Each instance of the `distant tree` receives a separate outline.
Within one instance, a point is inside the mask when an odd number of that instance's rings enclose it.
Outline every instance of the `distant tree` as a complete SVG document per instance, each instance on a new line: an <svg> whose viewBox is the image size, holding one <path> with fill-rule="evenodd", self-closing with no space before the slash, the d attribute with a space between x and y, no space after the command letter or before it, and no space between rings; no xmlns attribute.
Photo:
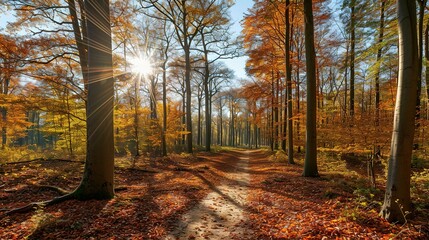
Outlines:
<svg viewBox="0 0 429 240"><path fill-rule="evenodd" d="M380 20L378 41L377 58L376 60L378 64L381 60L383 47L382 45L384 38L385 17L386 1L381 1L380 14ZM377 66L377 68L375 78L375 98L376 118L376 125L379 126L380 118L380 66Z"/></svg>
<svg viewBox="0 0 429 240"><path fill-rule="evenodd" d="M317 159L317 144L316 115L317 117L316 98L316 65L315 67L316 59L314 45L314 26L313 19L312 0L304 0L305 29L306 70L307 72L307 108L306 113L307 117L306 128L306 150L303 176L308 177L314 177L318 176Z"/></svg>
<svg viewBox="0 0 429 240"><path fill-rule="evenodd" d="M168 126L167 125L168 122L167 115L167 69L168 65L167 65L169 58L170 47L172 40L172 36L173 32L169 32L168 28L167 21L163 21L163 38L160 45L162 64L161 62L162 76L162 98L163 114L162 133L161 137L162 155L167 157L167 130Z"/></svg>
<svg viewBox="0 0 429 240"><path fill-rule="evenodd" d="M200 47L195 50L200 52L202 56L202 70L196 69L202 74L203 78L202 85L204 94L205 116L205 151L210 151L211 147L212 131L211 109L212 105L211 92L216 90L210 88L215 85L211 81L211 75L216 73L212 73L213 66L218 60L231 58L237 56L237 45L236 41L232 39L230 32L230 19L228 11L232 5L228 1L222 0L217 3L216 7L207 12L207 21L199 30L199 37L197 45ZM198 136L198 140L200 140L200 136Z"/></svg>
<svg viewBox="0 0 429 240"><path fill-rule="evenodd" d="M423 29L426 5L427 4L427 0L418 0L419 9L418 30L418 66L417 71L418 71L417 75L418 79L417 84L416 108L416 127L420 127L421 105L421 96L422 80L422 76L423 54Z"/></svg>
<svg viewBox="0 0 429 240"><path fill-rule="evenodd" d="M16 78L20 71L20 62L28 51L26 45L17 38L10 37L2 34L0 34L0 94L5 102L0 104L0 109L1 119L0 123L1 131L1 148L4 149L6 148L8 140L8 128L13 122L9 121L8 116L8 112L12 109L8 109L9 104L4 104L9 100L9 96L18 83L17 84Z"/></svg>
<svg viewBox="0 0 429 240"><path fill-rule="evenodd" d="M193 138L191 98L191 76L192 66L191 49L201 28L205 27L210 18L210 13L217 8L217 0L201 1L194 0L188 1L169 1L147 0L139 0L139 1L143 7L153 7L156 11L153 17L160 18L156 15L160 15L174 26L175 34L176 39L182 48L184 53L185 65L186 113L186 146L188 154L193 152Z"/></svg>
<svg viewBox="0 0 429 240"><path fill-rule="evenodd" d="M397 96L394 118L394 124L392 137L387 180L384 202L381 209L380 215L390 222L405 222L406 215L411 209L410 189L411 161L412 154L415 123L415 112L418 76L418 50L417 27L416 4L416 0L397 0L397 7L399 35L399 72Z"/></svg>

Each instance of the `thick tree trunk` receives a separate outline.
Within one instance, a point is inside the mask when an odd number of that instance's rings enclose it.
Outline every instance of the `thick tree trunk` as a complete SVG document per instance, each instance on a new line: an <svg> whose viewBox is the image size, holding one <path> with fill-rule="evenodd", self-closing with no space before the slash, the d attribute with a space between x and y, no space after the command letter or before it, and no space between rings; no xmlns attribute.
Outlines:
<svg viewBox="0 0 429 240"><path fill-rule="evenodd" d="M405 222L406 214L411 210L410 187L411 163L413 144L415 121L415 112L418 75L418 51L416 5L414 0L397 0L398 10L399 36L399 71L398 86L395 110L393 132L392 137L386 189L384 201L380 214L384 218L391 222Z"/></svg>
<svg viewBox="0 0 429 240"><path fill-rule="evenodd" d="M305 29L305 38L306 60L307 82L307 109L306 116L307 114L306 130L307 128L306 137L306 150L303 176L308 177L318 177L317 158L317 144L316 121L317 110L316 87L316 79L315 66L316 60L314 44L314 26L313 19L312 0L304 0Z"/></svg>
<svg viewBox="0 0 429 240"><path fill-rule="evenodd" d="M73 193L78 199L109 199L114 196L113 179L114 171L114 149L113 126L113 98L114 94L113 81L113 71L109 6L109 0L86 0L85 7L88 18L87 24L88 32L88 75L87 120L87 155L83 178L79 186Z"/></svg>

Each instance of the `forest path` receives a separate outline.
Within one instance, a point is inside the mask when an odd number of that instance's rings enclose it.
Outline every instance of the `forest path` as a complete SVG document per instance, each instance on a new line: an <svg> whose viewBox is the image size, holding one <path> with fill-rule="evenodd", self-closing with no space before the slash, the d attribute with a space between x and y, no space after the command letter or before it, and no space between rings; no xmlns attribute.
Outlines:
<svg viewBox="0 0 429 240"><path fill-rule="evenodd" d="M182 216L175 226L175 230L171 232L165 239L221 239L244 238L252 236L252 232L243 227L242 223L246 221L246 207L248 194L249 174L248 168L250 155L253 151L243 150L245 151L236 150L230 152L233 158L228 161L235 160L237 162L226 169L225 174L227 180L218 186L212 186L212 191L196 206Z"/></svg>

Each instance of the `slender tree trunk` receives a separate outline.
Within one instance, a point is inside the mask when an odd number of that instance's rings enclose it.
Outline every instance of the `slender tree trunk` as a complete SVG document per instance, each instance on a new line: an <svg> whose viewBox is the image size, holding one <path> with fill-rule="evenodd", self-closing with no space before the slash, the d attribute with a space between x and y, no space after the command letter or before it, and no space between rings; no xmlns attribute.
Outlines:
<svg viewBox="0 0 429 240"><path fill-rule="evenodd" d="M398 0L397 5L399 29L399 73L397 94L394 119L394 124L392 137L386 189L384 201L380 214L384 218L391 222L406 222L406 213L411 210L410 187L411 166L415 121L415 112L418 77L418 51L417 26L416 5L415 0Z"/></svg>
<svg viewBox="0 0 429 240"><path fill-rule="evenodd" d="M192 115L191 100L192 102L191 95L191 78L190 76L191 72L190 47L188 43L186 36L184 39L185 43L185 63L186 67L185 72L185 78L186 100L186 131L187 129L186 142L187 152L189 153L193 153L193 146L192 131L193 133L192 126Z"/></svg>
<svg viewBox="0 0 429 240"><path fill-rule="evenodd" d="M186 116L187 118L186 109L186 99L185 94L187 93L183 92L182 95L182 110L183 114L182 115L182 119L183 131L186 131ZM186 135L184 134L182 134L182 145L185 145L186 143Z"/></svg>
<svg viewBox="0 0 429 240"><path fill-rule="evenodd" d="M72 141L72 136L71 119L70 111L71 111L69 100L69 90L66 86L65 92L66 90L66 98L67 116L67 121L68 135L69 149L70 157L73 158L74 158L74 155Z"/></svg>
<svg viewBox="0 0 429 240"><path fill-rule="evenodd" d="M114 148L113 125L113 95L114 97L112 50L110 21L109 4L109 0L86 0L85 7L88 18L87 24L88 32L88 88L87 107L87 155L83 178L79 186L73 194L80 199L111 199L114 195L113 181L114 169Z"/></svg>
<svg viewBox="0 0 429 240"><path fill-rule="evenodd" d="M4 106L0 107L3 125L1 130L2 140L2 149L5 149L7 144L7 128L6 126L7 122L7 118L8 110L6 106ZM3 80L1 84L1 93L5 95L7 95L9 92L10 76L6 76Z"/></svg>
<svg viewBox="0 0 429 240"><path fill-rule="evenodd" d="M88 69L88 58L87 53L88 55L87 34L88 36L87 30L87 26L85 23L87 22L86 18L87 10L83 5L83 1L79 1L80 8L81 12L81 19L82 23L80 28L79 19L77 15L75 0L67 0L67 2L71 19L72 26L77 48L79 53L79 60L82 72L85 89L87 91L88 83L88 75L87 77Z"/></svg>
<svg viewBox="0 0 429 240"><path fill-rule="evenodd" d="M163 104L163 119L162 138L162 156L167 156L167 144L166 140L167 124L167 88L166 86L167 84L166 62L165 60L162 67L163 71L162 80L163 78L162 87L162 91L163 96L162 100ZM164 53L167 54L167 52Z"/></svg>
<svg viewBox="0 0 429 240"><path fill-rule="evenodd" d="M220 133L219 131L220 136L219 138L220 140L220 146L223 146L223 118L222 103L222 99L220 96L219 101L219 106L220 124L219 122L220 128L219 127Z"/></svg>
<svg viewBox="0 0 429 240"><path fill-rule="evenodd" d="M279 126L280 128L279 121L279 117L280 113L279 108L279 80L280 78L278 74L277 73L275 88L274 95L275 93L274 99L275 103L274 101L274 144L275 150L278 150L279 148Z"/></svg>
<svg viewBox="0 0 429 240"><path fill-rule="evenodd" d="M4 150L6 148L7 142L7 127L5 126L7 121L7 111L6 107L1 107L2 121L4 125L2 127L2 149Z"/></svg>
<svg viewBox="0 0 429 240"><path fill-rule="evenodd" d="M140 145L139 138L139 108L140 104L139 97L139 85L140 79L136 79L134 89L134 130L135 150L135 156L140 156L139 143ZM153 109L152 102L150 100L151 110Z"/></svg>
<svg viewBox="0 0 429 240"><path fill-rule="evenodd" d="M377 60L376 58L377 64L381 64L381 59L382 51L383 47L382 46L384 36L385 6L385 2L386 4L385 0L381 1L380 19L379 34L378 41ZM375 98L376 118L376 126L379 126L380 118L380 70L381 66L378 66L376 71L375 80L375 91L376 95Z"/></svg>
<svg viewBox="0 0 429 240"><path fill-rule="evenodd" d="M200 96L198 96L198 108L197 125L197 145L200 146L201 144L202 137L201 126L201 116L202 100Z"/></svg>
<svg viewBox="0 0 429 240"><path fill-rule="evenodd" d="M355 111L355 86L355 40L356 42L355 35L355 23L356 19L355 6L355 0L351 0L350 6L351 14L351 20L350 25L351 37L350 62L350 110L350 115L353 119Z"/></svg>
<svg viewBox="0 0 429 240"><path fill-rule="evenodd" d="M417 81L417 86L416 107L416 126L418 129L420 125L420 121L419 121L421 113L420 114L421 108L421 97L422 79L422 75L423 53L423 32L424 14L427 0L418 0L419 6L419 12L418 33L418 65L417 72L418 70Z"/></svg>
<svg viewBox="0 0 429 240"><path fill-rule="evenodd" d="M286 0L286 15L285 13L286 23L285 43L286 49L285 48L286 56L286 61L285 59L286 67L286 83L287 87L286 92L287 92L286 97L287 127L285 125L285 131L287 128L288 135L287 139L288 145L288 151L287 149L288 157L288 161L290 164L294 164L293 153L293 123L292 116L293 112L292 99L292 69L290 61L290 30L291 28L289 20L289 15L290 1Z"/></svg>
<svg viewBox="0 0 429 240"><path fill-rule="evenodd" d="M428 18L425 32L425 46L426 70L426 78L425 76L426 84L426 92L429 99L429 20Z"/></svg>
<svg viewBox="0 0 429 240"><path fill-rule="evenodd" d="M211 134L212 136L211 129L211 95L209 89L209 82L210 72L208 58L209 60L207 45L205 42L204 34L201 34L203 43L204 51L204 81L203 86L204 84L205 105L205 131L206 129L205 138L205 151L210 152L211 148Z"/></svg>
<svg viewBox="0 0 429 240"><path fill-rule="evenodd" d="M306 150L303 176L308 177L314 177L318 176L317 159L317 142L316 123L317 107L316 90L317 92L316 83L316 78L315 67L316 60L314 44L314 26L313 19L312 0L304 0L305 29L305 38L306 60L307 82L307 114L306 130L307 128L306 137Z"/></svg>

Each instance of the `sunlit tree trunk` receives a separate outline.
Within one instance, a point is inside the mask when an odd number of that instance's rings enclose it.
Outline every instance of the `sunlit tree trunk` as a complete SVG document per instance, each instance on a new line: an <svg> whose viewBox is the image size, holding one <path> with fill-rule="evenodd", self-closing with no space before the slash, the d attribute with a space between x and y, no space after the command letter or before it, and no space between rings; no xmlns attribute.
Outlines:
<svg viewBox="0 0 429 240"><path fill-rule="evenodd" d="M314 44L314 26L313 19L312 0L304 0L305 29L305 38L306 60L307 82L307 110L306 114L307 118L306 127L306 150L303 176L308 177L314 177L318 176L317 159L317 144L316 121L317 110L316 103L317 105L316 92L316 78L315 67L316 60Z"/></svg>
<svg viewBox="0 0 429 240"><path fill-rule="evenodd" d="M384 218L391 222L405 222L406 212L410 211L411 206L410 191L411 159L412 155L415 121L415 113L418 73L418 51L417 28L416 5L415 0L397 0L399 31L399 71L397 95L396 101L393 130L386 188L384 202L380 214Z"/></svg>
<svg viewBox="0 0 429 240"><path fill-rule="evenodd" d="M74 193L77 198L82 199L108 199L114 196L113 180L114 160L113 116L113 102L114 90L113 85L112 50L109 5L109 0L88 0L84 2L87 15L88 41L88 76L87 117L87 155L83 178L79 186Z"/></svg>

